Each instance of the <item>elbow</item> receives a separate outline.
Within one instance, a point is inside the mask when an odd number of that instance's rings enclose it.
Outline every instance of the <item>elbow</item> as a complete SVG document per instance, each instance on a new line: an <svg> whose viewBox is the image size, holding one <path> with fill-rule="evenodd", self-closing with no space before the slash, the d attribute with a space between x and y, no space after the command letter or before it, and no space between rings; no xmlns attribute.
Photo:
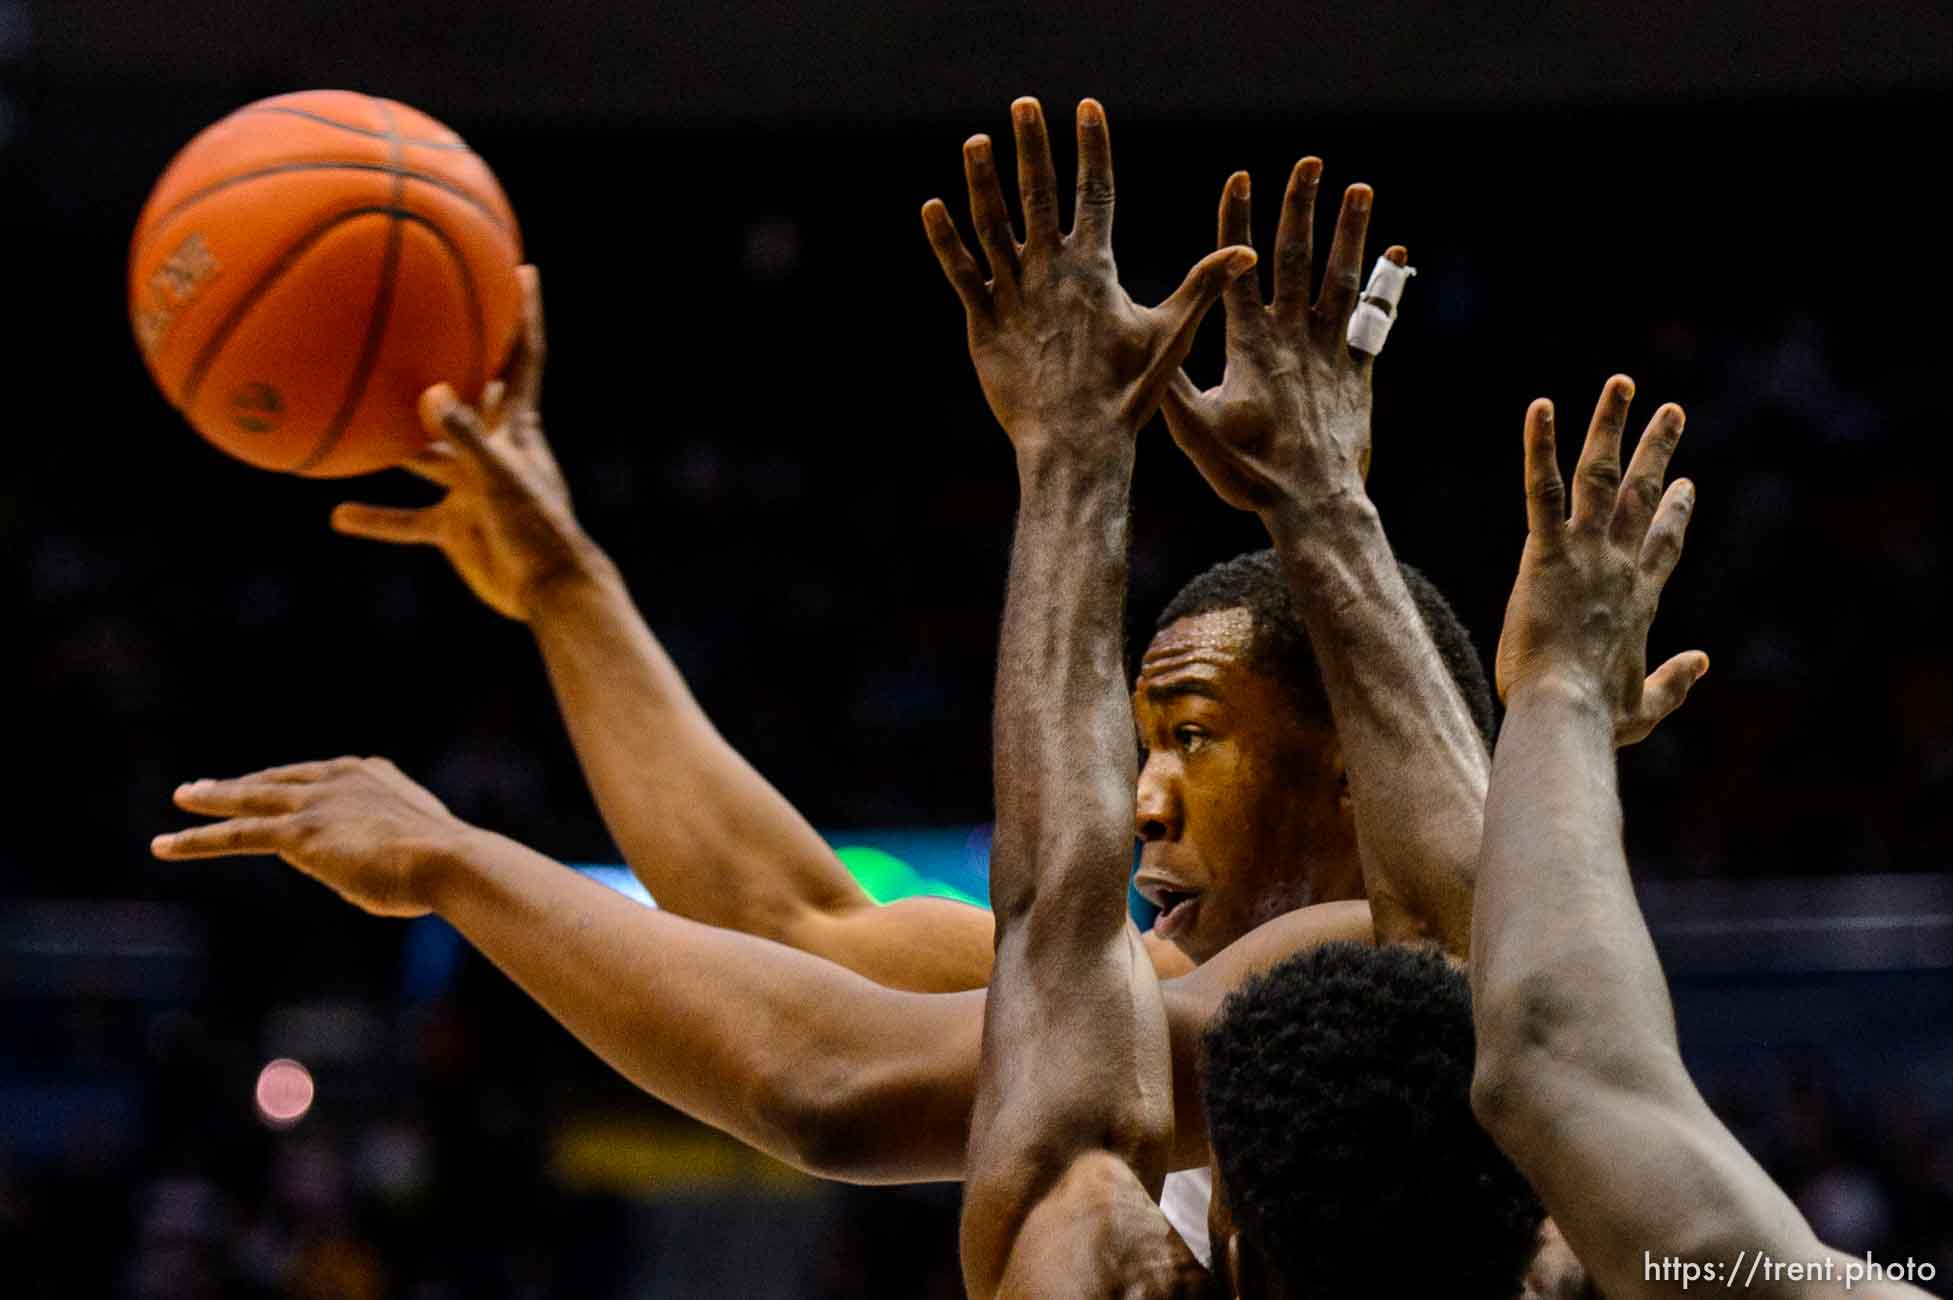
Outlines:
<svg viewBox="0 0 1953 1300"><path fill-rule="evenodd" d="M1510 1149L1509 1137L1525 1128L1523 1116L1528 1099L1524 1092L1525 1070L1519 1061L1507 1055L1486 1052L1481 1048L1477 1055L1470 1087L1470 1105L1477 1122L1502 1148Z"/></svg>
<svg viewBox="0 0 1953 1300"><path fill-rule="evenodd" d="M1579 998L1580 980L1563 972L1533 972L1498 988L1474 990L1475 1059L1470 1098L1476 1120L1514 1160L1554 1144L1604 1096L1616 1105L1632 1103L1668 1109L1686 1109L1698 1097L1671 1033L1664 1034L1656 1025L1657 1008L1630 1015Z"/></svg>
<svg viewBox="0 0 1953 1300"><path fill-rule="evenodd" d="M877 1181L881 1171L874 1166L870 1136L874 1126L867 1112L872 1107L859 1081L862 1076L831 1061L788 1060L767 1069L749 1091L746 1106L754 1133L763 1137L767 1153L801 1171L821 1178L859 1182Z"/></svg>
<svg viewBox="0 0 1953 1300"><path fill-rule="evenodd" d="M1475 989L1474 1004L1475 1058L1470 1100L1476 1120L1503 1146L1509 1146L1508 1136L1535 1129L1552 1093L1554 1080L1568 1070L1578 1055L1569 1039L1578 1032L1573 1010L1557 992L1554 979L1531 974L1502 989Z"/></svg>

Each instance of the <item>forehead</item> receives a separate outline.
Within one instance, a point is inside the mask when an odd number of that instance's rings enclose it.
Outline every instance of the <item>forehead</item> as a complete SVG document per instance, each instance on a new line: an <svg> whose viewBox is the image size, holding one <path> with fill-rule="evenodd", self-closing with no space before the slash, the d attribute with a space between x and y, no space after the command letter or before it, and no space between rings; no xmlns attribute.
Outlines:
<svg viewBox="0 0 1953 1300"><path fill-rule="evenodd" d="M1180 680L1197 679L1222 680L1251 670L1248 661L1253 645L1255 629L1254 616L1247 608L1236 607L1211 611L1177 620L1157 632L1141 660L1137 686L1139 690Z"/></svg>

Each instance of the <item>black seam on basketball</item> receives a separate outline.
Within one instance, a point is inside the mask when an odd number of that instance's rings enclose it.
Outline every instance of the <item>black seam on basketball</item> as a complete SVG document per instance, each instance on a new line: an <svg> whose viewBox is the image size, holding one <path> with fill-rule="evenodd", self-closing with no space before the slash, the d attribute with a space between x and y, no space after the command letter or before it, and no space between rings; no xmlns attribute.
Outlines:
<svg viewBox="0 0 1953 1300"><path fill-rule="evenodd" d="M279 174L309 171L351 170L381 173L423 182L462 198L479 210L505 233L511 233L500 215L483 199L446 178L384 163L370 163L346 160L279 164L240 174L212 184L187 196L154 219L138 238L138 243L151 238L185 210L209 196L234 185Z"/></svg>
<svg viewBox="0 0 1953 1300"><path fill-rule="evenodd" d="M267 113L289 115L375 139L389 139L388 133L339 121L310 111L287 106L252 106L239 110L238 114ZM473 151L458 135L453 141L440 141L409 137L395 137L403 143L417 147L444 150Z"/></svg>
<svg viewBox="0 0 1953 1300"><path fill-rule="evenodd" d="M334 228L360 216L392 213L392 209L385 206L366 205L336 214L303 235L280 257L238 301L204 346L186 376L180 406L186 413L192 409L199 389L211 364L242 320L280 277L307 251Z"/></svg>
<svg viewBox="0 0 1953 1300"><path fill-rule="evenodd" d="M485 339L485 329L472 276L460 255L443 230L423 214L402 208L379 205L368 205L340 213L311 230L280 258L233 308L191 367L181 395L173 400L186 417L192 413L195 398L211 364L245 316L283 273L331 230L348 221L369 215L385 215L426 228L446 247L455 258L479 338ZM476 350L485 356L485 340Z"/></svg>
<svg viewBox="0 0 1953 1300"><path fill-rule="evenodd" d="M395 169L386 247L383 256L379 287L369 321L367 336L341 406L309 455L293 466L290 472L302 473L322 463L339 444L368 385L388 323L397 279L401 239L400 213L406 179ZM401 145L392 114L384 103L377 103L388 127L390 157L396 165L400 160Z"/></svg>

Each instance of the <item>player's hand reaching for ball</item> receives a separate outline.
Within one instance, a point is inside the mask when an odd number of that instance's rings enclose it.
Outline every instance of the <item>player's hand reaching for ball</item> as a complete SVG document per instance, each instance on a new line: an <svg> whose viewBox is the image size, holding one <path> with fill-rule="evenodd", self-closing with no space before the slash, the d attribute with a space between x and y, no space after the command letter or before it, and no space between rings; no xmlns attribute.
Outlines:
<svg viewBox="0 0 1953 1300"><path fill-rule="evenodd" d="M1571 515L1558 461L1553 406L1545 399L1534 401L1525 418L1525 466L1528 533L1515 586L1510 597L1496 657L1496 683L1502 700L1535 684L1557 684L1601 700L1610 711L1617 745L1635 743L1681 703L1692 686L1708 669L1708 656L1695 650L1673 656L1651 675L1646 673L1647 636L1662 589L1679 559L1696 492L1686 478L1661 486L1684 424L1682 408L1668 403L1654 413L1623 476L1620 460L1622 433L1635 388L1629 377L1617 375L1607 382L1594 414L1574 478Z"/></svg>
<svg viewBox="0 0 1953 1300"><path fill-rule="evenodd" d="M1181 371L1174 374L1163 404L1170 433L1222 499L1239 509L1255 511L1298 506L1362 491L1370 456L1372 358L1349 347L1345 333L1358 303L1364 245L1373 195L1368 185L1351 185L1344 196L1321 290L1312 303L1314 211L1323 163L1310 156L1294 165L1284 197L1275 245L1273 299L1263 304L1258 274L1243 275L1223 295L1227 324L1227 364L1221 385L1203 392ZM1250 176L1243 171L1228 178L1219 207L1219 243L1225 247L1251 243ZM1408 255L1395 246L1385 255L1401 266Z"/></svg>
<svg viewBox="0 0 1953 1300"><path fill-rule="evenodd" d="M1101 438L1129 443L1158 406L1165 384L1187 354L1198 326L1229 280L1254 265L1252 249L1227 247L1199 261L1176 292L1156 308L1136 305L1118 282L1111 249L1114 191L1108 129L1102 107L1094 100L1081 101L1077 114L1077 196L1071 233L1060 230L1059 196L1045 120L1037 100L1022 98L1012 105L1024 239L1017 240L987 135L971 136L962 149L973 223L991 274L986 281L941 199L932 199L921 209L925 230L942 268L965 307L970 351L989 406L1021 453L1053 447L1099 447Z"/></svg>
<svg viewBox="0 0 1953 1300"><path fill-rule="evenodd" d="M479 411L460 402L448 384L435 385L421 396L420 417L434 443L404 467L448 489L437 504L416 510L346 502L333 512L332 527L347 534L384 541L438 545L473 592L501 614L526 622L536 594L546 582L578 572L594 549L574 517L564 480L543 434L539 411L544 342L539 280L534 266L519 268L524 290L523 325L507 378L490 383Z"/></svg>
<svg viewBox="0 0 1953 1300"><path fill-rule="evenodd" d="M346 900L374 915L409 917L429 912L432 874L475 829L451 814L435 797L382 758L341 758L274 768L231 780L200 780L178 787L173 800L183 810L225 819L153 839L152 850L159 859L175 860L258 854L275 855L339 893Z"/></svg>

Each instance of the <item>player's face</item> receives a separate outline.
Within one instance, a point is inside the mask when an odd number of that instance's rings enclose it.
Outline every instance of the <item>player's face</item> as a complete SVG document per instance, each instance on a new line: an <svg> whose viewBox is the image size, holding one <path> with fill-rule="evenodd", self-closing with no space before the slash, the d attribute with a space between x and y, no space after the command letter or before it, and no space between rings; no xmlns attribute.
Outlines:
<svg viewBox="0 0 1953 1300"><path fill-rule="evenodd" d="M1137 794L1137 831L1142 844L1136 886L1163 910L1154 930L1199 963L1261 923L1304 904L1361 896L1361 877L1342 776L1341 756L1332 731L1302 723L1287 693L1274 677L1250 665L1254 616L1238 607L1179 620L1158 633L1142 660L1134 698L1135 719L1145 756Z"/></svg>

